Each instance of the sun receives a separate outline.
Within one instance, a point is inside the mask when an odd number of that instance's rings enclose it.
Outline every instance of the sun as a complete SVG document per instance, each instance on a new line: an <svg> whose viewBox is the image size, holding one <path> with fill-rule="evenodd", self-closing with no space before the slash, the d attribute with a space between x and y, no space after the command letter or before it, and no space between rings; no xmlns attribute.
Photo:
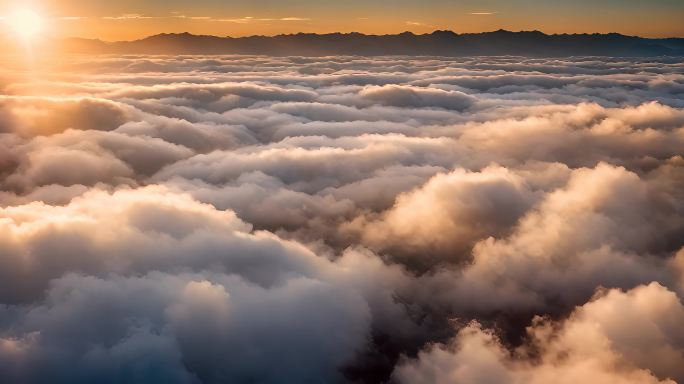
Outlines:
<svg viewBox="0 0 684 384"><path fill-rule="evenodd" d="M24 40L29 40L33 38L43 30L44 24L44 19L37 13L29 9L19 9L5 17L5 21L11 30Z"/></svg>

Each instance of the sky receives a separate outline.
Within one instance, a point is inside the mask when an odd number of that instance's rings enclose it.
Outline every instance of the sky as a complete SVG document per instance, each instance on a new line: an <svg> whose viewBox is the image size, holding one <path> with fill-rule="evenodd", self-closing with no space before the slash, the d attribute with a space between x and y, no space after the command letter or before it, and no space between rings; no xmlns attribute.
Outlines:
<svg viewBox="0 0 684 384"><path fill-rule="evenodd" d="M100 0L0 0L0 11L6 15L18 8L30 8L44 17L50 33L55 36L97 38L105 40L129 40L160 33L186 32L224 36L268 35L303 32L325 33L334 32L357 32L379 34L406 32L425 33L440 29L446 29L461 33L490 31L502 28L512 30L539 30L549 33L604 33L613 32L650 37L684 37L684 2L680 0L465 0L351 0L343 1L321 0L193 0L122 0L118 1Z"/></svg>

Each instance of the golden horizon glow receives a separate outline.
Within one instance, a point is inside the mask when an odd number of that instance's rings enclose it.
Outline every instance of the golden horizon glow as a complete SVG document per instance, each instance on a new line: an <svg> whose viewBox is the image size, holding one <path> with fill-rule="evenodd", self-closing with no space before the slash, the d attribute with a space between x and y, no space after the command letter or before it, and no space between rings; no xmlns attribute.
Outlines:
<svg viewBox="0 0 684 384"><path fill-rule="evenodd" d="M302 0L283 2L268 2L269 6L249 0L196 0L192 2L177 0L123 0L116 2L105 0L0 0L0 13L5 16L18 7L35 10L49 26L49 36L62 38L75 37L100 39L106 41L134 40L161 33L174 33L187 32L196 34L237 37L255 35L269 36L302 32L307 33L356 32L371 34L394 34L409 31L416 33L428 33L438 29L445 29L460 33L488 32L503 29L514 31L537 30L550 34L565 33L617 33L647 37L684 37L684 3L676 0L636 0L625 3L618 0L593 1L533 0L518 1L490 0L473 1L459 0L372 0L349 0L343 3L330 0Z"/></svg>

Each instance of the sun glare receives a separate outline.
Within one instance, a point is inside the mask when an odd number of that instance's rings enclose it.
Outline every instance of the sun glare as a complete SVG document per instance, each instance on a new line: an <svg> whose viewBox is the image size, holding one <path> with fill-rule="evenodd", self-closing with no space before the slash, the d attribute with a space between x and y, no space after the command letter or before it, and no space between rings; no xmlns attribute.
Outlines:
<svg viewBox="0 0 684 384"><path fill-rule="evenodd" d="M44 22L43 18L35 12L29 9L21 9L16 11L5 17L5 20L10 29L16 33L20 37L26 40L32 39L43 30Z"/></svg>

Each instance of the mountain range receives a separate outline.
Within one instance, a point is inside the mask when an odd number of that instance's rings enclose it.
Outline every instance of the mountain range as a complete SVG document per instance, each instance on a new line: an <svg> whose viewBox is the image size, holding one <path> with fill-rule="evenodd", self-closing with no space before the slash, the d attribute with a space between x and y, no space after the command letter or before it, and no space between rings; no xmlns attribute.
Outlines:
<svg viewBox="0 0 684 384"><path fill-rule="evenodd" d="M503 30L481 33L458 34L451 31L439 30L428 34L416 34L407 32L391 35L369 35L358 33L337 33L323 34L303 33L273 36L223 37L182 33L160 34L133 41L104 42L100 40L76 38L67 39L59 44L67 51L73 53L146 54L248 54L317 56L336 55L362 55L366 56L387 55L470 56L511 55L541 57L585 56L641 57L650 56L684 56L684 38L647 38L617 34L547 34L537 31L514 32Z"/></svg>

